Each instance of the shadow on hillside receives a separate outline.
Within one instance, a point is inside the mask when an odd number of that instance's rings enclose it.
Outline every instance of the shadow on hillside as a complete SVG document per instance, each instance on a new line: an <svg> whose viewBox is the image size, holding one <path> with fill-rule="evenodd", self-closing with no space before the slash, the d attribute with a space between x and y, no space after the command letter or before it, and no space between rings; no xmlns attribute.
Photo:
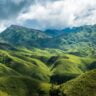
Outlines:
<svg viewBox="0 0 96 96"><path fill-rule="evenodd" d="M65 83L65 82L75 78L79 75L77 74L78 75L74 74L68 74L64 75L55 75L51 76L51 78L50 82L54 84L60 84Z"/></svg>

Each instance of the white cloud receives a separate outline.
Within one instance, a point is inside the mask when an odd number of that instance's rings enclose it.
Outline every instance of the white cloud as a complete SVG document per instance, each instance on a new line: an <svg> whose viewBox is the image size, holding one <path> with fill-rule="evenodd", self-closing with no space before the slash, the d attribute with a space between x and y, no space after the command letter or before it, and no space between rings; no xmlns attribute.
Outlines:
<svg viewBox="0 0 96 96"><path fill-rule="evenodd" d="M20 16L17 18L23 22L21 23L26 22L26 20L34 20L34 19L38 21L39 24L41 24L40 28L60 28L76 26L87 24L95 24L96 22L96 11L95 13L96 9L96 0L58 0L54 2L46 2L48 3L44 5L44 4L37 3L34 5L32 5L28 11L28 12L25 13L20 15Z"/></svg>
<svg viewBox="0 0 96 96"><path fill-rule="evenodd" d="M28 6L27 11L23 13L19 13L19 15L17 17L5 21L1 24L0 22L0 26L1 25L5 27L6 26L7 26L6 24L10 25L11 24L17 24L29 26L29 22L26 21L30 21L31 22L30 26L33 28L35 24L35 27L40 29L53 28L61 29L65 27L79 26L83 25L96 24L96 0L34 0L31 2L35 1L33 5L33 2L31 6ZM23 0L11 0L13 1L18 5L21 1L25 1ZM36 23L32 22L35 21L36 21ZM2 26L1 28L3 28Z"/></svg>
<svg viewBox="0 0 96 96"><path fill-rule="evenodd" d="M4 31L6 28L4 24L2 23L0 23L0 32Z"/></svg>

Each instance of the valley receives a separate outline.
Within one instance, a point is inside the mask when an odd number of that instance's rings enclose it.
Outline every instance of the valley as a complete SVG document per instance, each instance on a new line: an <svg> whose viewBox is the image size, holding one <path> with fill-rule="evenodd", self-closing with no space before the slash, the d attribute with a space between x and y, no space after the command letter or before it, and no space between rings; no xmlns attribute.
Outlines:
<svg viewBox="0 0 96 96"><path fill-rule="evenodd" d="M0 35L0 96L96 96L96 37L96 25L90 26L89 25L78 27L74 27L73 29L67 28L63 30L52 30L43 31L21 27L23 26L12 25L3 32ZM55 35L51 34L52 32L53 31ZM56 33L60 32L60 34Z"/></svg>

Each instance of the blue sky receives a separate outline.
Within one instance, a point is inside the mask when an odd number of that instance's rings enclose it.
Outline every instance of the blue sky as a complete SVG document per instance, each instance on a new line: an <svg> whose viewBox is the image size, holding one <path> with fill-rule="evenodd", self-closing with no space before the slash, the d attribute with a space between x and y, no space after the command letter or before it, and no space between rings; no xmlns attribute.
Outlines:
<svg viewBox="0 0 96 96"><path fill-rule="evenodd" d="M32 28L38 29L42 29L42 30L51 28L52 29L64 29L66 27L80 26L85 25L92 25L96 23L96 0L0 0L0 31L4 30L4 29L13 24L18 25L20 25Z"/></svg>

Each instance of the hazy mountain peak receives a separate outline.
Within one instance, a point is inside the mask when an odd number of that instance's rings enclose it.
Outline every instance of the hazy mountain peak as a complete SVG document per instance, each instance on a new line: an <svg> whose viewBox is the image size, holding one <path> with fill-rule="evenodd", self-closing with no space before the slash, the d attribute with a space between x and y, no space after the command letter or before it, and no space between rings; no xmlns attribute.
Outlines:
<svg viewBox="0 0 96 96"><path fill-rule="evenodd" d="M11 25L10 27L5 30L5 31L0 34L0 38L2 38L1 40L5 41L12 44L16 46L21 46L30 48L34 47L43 48L56 48L64 50L72 50L68 53L76 54L78 55L81 50L81 46L82 47L82 51L86 52L87 51L83 51L87 48L90 51L94 50L95 52L95 49L94 49L96 45L95 46L96 42L95 38L96 34L96 25L89 25L78 27L71 28L67 28L63 30L50 30L50 29L45 31L45 32L39 30L31 29L24 27L16 25Z"/></svg>

